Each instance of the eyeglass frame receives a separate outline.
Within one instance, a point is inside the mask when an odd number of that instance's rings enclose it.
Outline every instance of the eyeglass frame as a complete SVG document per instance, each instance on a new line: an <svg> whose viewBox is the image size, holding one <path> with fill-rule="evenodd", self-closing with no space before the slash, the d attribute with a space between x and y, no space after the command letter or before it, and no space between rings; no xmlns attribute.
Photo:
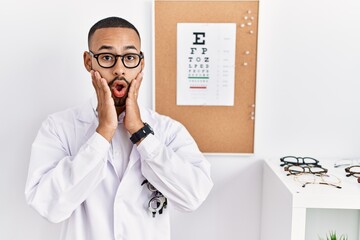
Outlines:
<svg viewBox="0 0 360 240"><path fill-rule="evenodd" d="M307 164L303 164L299 165L288 165L284 167L284 171L290 172L286 175L294 175L307 173L315 175L319 175L326 174L328 171L328 169L324 168L319 165ZM300 172L294 170L288 169L292 167L298 167L302 169L304 171ZM317 172L313 172L311 169L314 168L318 168L322 170L322 171ZM305 170L308 169L308 172Z"/></svg>
<svg viewBox="0 0 360 240"><path fill-rule="evenodd" d="M281 162L280 166L290 165L288 164L295 165L315 165L321 167L321 165L319 165L319 160L316 159L311 157L302 157L288 156L284 156L286 157L281 157L280 160L282 163ZM297 163L291 162L284 160L287 158L293 158L297 160ZM314 160L316 162L314 163L306 163L305 160L306 159ZM302 162L299 161L301 160Z"/></svg>
<svg viewBox="0 0 360 240"><path fill-rule="evenodd" d="M302 187L304 188L309 184L318 184L332 186L339 189L343 188L340 185L342 180L335 175L324 174L316 175L308 173L300 173L302 174L298 174L294 175L294 180L302 183ZM314 181L311 182L311 181L302 182L299 180L298 179L299 176L305 175L306 174L310 175L314 177ZM333 183L327 182L323 177L326 176L334 176L338 181L337 183ZM320 177L322 181L316 181L316 177Z"/></svg>
<svg viewBox="0 0 360 240"><path fill-rule="evenodd" d="M360 165L354 165L350 166L346 168L345 169L346 174L347 172L346 177L354 176L353 177L357 178L357 182L360 183L360 172L355 172L350 170L351 168L356 167L360 167Z"/></svg>
<svg viewBox="0 0 360 240"><path fill-rule="evenodd" d="M346 175L347 177L352 176L357 177L355 178L359 178L360 175L360 172L355 172L350 170L351 168L356 167L360 167L360 165L352 165L354 166L350 166L345 168L345 172L347 173ZM358 174L359 176L355 176Z"/></svg>
<svg viewBox="0 0 360 240"><path fill-rule="evenodd" d="M132 69L138 67L140 64L142 59L144 59L144 55L143 52L140 52L140 54L136 53L127 53L123 55L118 55L111 53L107 52L99 53L96 54L90 50L89 49L89 54L96 59L97 62L100 67L105 68L111 68L115 66L117 62L119 57L121 58L121 61L124 66L129 69ZM110 67L105 67L101 65L98 58L100 54L108 54L113 56L115 60L114 61L113 65L109 66ZM139 61L136 66L132 67L128 67L124 62L124 57L130 55L135 55L139 56Z"/></svg>

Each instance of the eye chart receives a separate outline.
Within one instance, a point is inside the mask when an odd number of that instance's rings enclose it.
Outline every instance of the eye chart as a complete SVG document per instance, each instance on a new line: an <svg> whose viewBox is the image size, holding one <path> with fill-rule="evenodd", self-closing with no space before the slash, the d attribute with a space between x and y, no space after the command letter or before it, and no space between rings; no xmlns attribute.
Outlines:
<svg viewBox="0 0 360 240"><path fill-rule="evenodd" d="M177 30L177 105L219 106L234 106L234 83L236 39L236 23L177 23Z"/></svg>

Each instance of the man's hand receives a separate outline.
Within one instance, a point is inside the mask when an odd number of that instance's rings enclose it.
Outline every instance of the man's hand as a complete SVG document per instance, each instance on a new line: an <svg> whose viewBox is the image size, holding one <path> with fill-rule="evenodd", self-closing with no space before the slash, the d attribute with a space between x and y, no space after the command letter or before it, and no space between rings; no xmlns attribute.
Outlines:
<svg viewBox="0 0 360 240"><path fill-rule="evenodd" d="M92 83L95 89L97 96L98 104L97 109L99 121L99 124L96 130L97 132L110 142L115 132L118 125L117 115L110 89L108 86L106 79L102 78L99 72L91 70Z"/></svg>
<svg viewBox="0 0 360 240"><path fill-rule="evenodd" d="M124 120L124 124L129 133L132 134L136 132L143 127L144 127L143 121L141 119L140 112L137 100L139 89L143 78L143 74L144 73L140 72L135 79L131 81L130 87L126 101L126 112Z"/></svg>

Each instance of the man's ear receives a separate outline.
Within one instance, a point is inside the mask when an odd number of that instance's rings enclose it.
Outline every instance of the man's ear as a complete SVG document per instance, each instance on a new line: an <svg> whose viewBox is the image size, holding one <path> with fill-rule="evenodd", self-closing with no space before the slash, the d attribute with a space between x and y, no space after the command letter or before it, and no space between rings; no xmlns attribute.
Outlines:
<svg viewBox="0 0 360 240"><path fill-rule="evenodd" d="M90 72L92 69L92 59L90 54L88 54L90 53L86 51L83 53L83 57L84 65L87 71Z"/></svg>
<svg viewBox="0 0 360 240"><path fill-rule="evenodd" d="M145 58L141 59L140 67L141 65L141 70L143 70L145 65L145 59L143 59Z"/></svg>

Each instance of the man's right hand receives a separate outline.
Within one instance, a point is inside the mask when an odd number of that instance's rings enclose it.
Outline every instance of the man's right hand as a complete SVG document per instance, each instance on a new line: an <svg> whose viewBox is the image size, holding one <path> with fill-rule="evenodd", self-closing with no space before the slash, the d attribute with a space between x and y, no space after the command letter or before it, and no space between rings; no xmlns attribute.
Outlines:
<svg viewBox="0 0 360 240"><path fill-rule="evenodd" d="M106 79L102 78L99 72L91 70L92 83L95 89L97 96L98 104L97 109L99 121L99 124L95 132L97 132L110 142L115 132L118 125L117 115L110 89L108 86Z"/></svg>

